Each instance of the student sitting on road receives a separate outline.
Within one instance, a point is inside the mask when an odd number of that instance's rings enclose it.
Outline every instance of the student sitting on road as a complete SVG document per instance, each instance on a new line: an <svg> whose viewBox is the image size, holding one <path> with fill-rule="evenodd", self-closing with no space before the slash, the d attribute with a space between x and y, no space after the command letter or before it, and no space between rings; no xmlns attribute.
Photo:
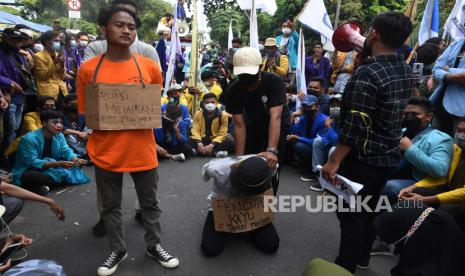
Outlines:
<svg viewBox="0 0 465 276"><path fill-rule="evenodd" d="M208 203L209 211L204 226L202 235L201 248L204 254L211 257L219 255L225 247L225 241L228 233L216 231L214 222L212 202L214 197L223 197L227 198L248 195L258 195L271 188L271 179L276 171L270 171L264 158L253 156L255 155L248 155L246 156L238 156L213 160L204 165L202 174L204 181L209 181L212 177L214 181L213 189L208 197ZM270 254L278 250L280 238L272 222L256 229L248 232L255 246L262 251Z"/></svg>
<svg viewBox="0 0 465 276"><path fill-rule="evenodd" d="M83 184L90 181L88 177L79 166L87 165L87 161L78 158L71 148L67 145L65 137L61 132L63 129L63 116L61 112L53 110L45 110L40 113L40 118L43 126L42 128L31 132L22 137L16 155L15 163L13 169L13 175L14 183L19 186L37 193L43 195L47 194L52 186L63 183L70 184Z"/></svg>
<svg viewBox="0 0 465 276"><path fill-rule="evenodd" d="M153 129L157 146L157 152L158 156L178 161L185 161L186 157L192 156L192 149L188 143L187 130L187 123L182 118L182 112L181 105L173 104L169 103L166 108L166 112L162 118L162 128Z"/></svg>
<svg viewBox="0 0 465 276"><path fill-rule="evenodd" d="M203 96L203 108L195 113L192 129L191 145L194 151L201 155L210 156L215 155L218 157L224 157L228 156L228 153L233 152L234 148L233 139L228 134L228 116L225 112L218 108L218 99L216 95L212 93L209 93Z"/></svg>
<svg viewBox="0 0 465 276"><path fill-rule="evenodd" d="M92 131L86 127L85 116L78 113L77 108L77 94L69 94L63 98L64 107L63 105L64 115L64 127L63 134L64 134L69 147L73 149L76 154L85 159L88 159L86 147L88 139Z"/></svg>
<svg viewBox="0 0 465 276"><path fill-rule="evenodd" d="M220 98L223 91L221 87L217 82L217 73L213 71L206 71L202 73L201 78L203 83L208 90L209 93L212 93L216 95L218 99Z"/></svg>

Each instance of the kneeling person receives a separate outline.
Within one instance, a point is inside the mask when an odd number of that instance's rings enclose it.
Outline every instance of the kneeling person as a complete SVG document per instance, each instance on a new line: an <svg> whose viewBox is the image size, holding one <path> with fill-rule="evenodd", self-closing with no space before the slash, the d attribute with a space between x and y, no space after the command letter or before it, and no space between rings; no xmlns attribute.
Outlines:
<svg viewBox="0 0 465 276"><path fill-rule="evenodd" d="M243 196L258 195L266 191L271 188L271 180L277 170L270 170L267 165L266 159L252 155L233 157L213 160L203 166L203 181L209 181L212 177L214 181L213 189L208 197L209 209L202 234L201 249L206 256L215 256L220 254L225 246L225 240L228 234L223 232L216 231L215 228L212 199L216 197L238 197ZM266 253L272 253L278 250L279 246L279 236L272 222L257 229L248 232L255 246L262 251Z"/></svg>
<svg viewBox="0 0 465 276"><path fill-rule="evenodd" d="M233 152L234 148L232 137L228 136L228 115L217 107L218 103L218 99L216 95L212 93L208 93L203 98L203 108L195 113L192 129L191 146L198 154L208 156L215 155L218 157L226 157L229 152Z"/></svg>
<svg viewBox="0 0 465 276"><path fill-rule="evenodd" d="M19 145L13 170L13 175L14 183L19 186L40 194L47 194L49 190L49 186L54 186L61 183L72 184L83 184L90 181L88 177L79 166L87 165L87 161L78 158L71 148L67 144L65 137L62 133L63 127L63 116L61 112L54 110L45 110L40 113L40 117L43 127L37 130L31 132L22 137Z"/></svg>

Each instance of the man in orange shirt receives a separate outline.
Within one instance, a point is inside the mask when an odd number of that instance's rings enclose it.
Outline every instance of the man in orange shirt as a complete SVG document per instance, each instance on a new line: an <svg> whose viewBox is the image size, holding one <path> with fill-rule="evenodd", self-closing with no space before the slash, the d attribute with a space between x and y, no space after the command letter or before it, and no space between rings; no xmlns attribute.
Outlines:
<svg viewBox="0 0 465 276"><path fill-rule="evenodd" d="M111 249L111 254L98 268L97 275L111 275L116 271L118 264L127 257L121 210L123 173L129 172L134 182L140 204L143 224L146 232L145 237L147 247L146 254L155 259L164 267L173 268L179 265L178 259L172 256L160 246L160 211L157 198L157 185L158 177L157 173L158 161L156 155L156 146L154 136L151 129L144 130L94 131L89 140L87 146L89 156L95 165L95 171L97 188L102 198L102 215ZM80 113L85 114L85 86L92 83L95 74L97 83L132 83L139 84L142 78L145 83L162 84L162 77L159 67L154 61L130 52L129 47L135 41L137 27L141 26L140 21L132 11L119 7L112 7L100 10L99 24L108 41L108 49L106 54L97 56L83 64L79 70L77 82L78 100L78 108ZM99 64L99 70L95 71Z"/></svg>

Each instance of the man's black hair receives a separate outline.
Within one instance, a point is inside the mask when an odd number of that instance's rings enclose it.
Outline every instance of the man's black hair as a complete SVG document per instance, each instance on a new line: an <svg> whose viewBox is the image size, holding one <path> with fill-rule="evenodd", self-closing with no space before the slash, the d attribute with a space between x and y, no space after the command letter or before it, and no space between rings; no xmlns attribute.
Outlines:
<svg viewBox="0 0 465 276"><path fill-rule="evenodd" d="M31 30L31 28L23 24L18 24L13 27L18 30L21 29L26 29Z"/></svg>
<svg viewBox="0 0 465 276"><path fill-rule="evenodd" d="M465 123L465 117L459 117L457 120L457 124L462 123L462 122Z"/></svg>
<svg viewBox="0 0 465 276"><path fill-rule="evenodd" d="M319 77L314 77L310 79L309 83L312 82L319 82L322 88L324 88L324 83L325 83L323 78Z"/></svg>
<svg viewBox="0 0 465 276"><path fill-rule="evenodd" d="M54 38L58 36L59 34L51 30L49 31L47 31L42 34L39 40L40 40L41 44L44 45L48 42L54 40Z"/></svg>
<svg viewBox="0 0 465 276"><path fill-rule="evenodd" d="M68 95L64 96L63 99L64 104L68 104L70 102L74 100L77 100L77 95L73 93L68 93Z"/></svg>
<svg viewBox="0 0 465 276"><path fill-rule="evenodd" d="M319 41L318 41L314 43L313 46L314 47L318 45L322 47L323 47L323 43Z"/></svg>
<svg viewBox="0 0 465 276"><path fill-rule="evenodd" d="M208 93L203 96L203 101L207 100L205 99L214 98L216 100L218 100L218 97L213 93Z"/></svg>
<svg viewBox="0 0 465 276"><path fill-rule="evenodd" d="M216 77L216 73L212 71L206 70L208 71L203 72L201 75L201 80L206 80L211 78L215 78Z"/></svg>
<svg viewBox="0 0 465 276"><path fill-rule="evenodd" d="M236 37L232 39L232 43L236 43L242 45L243 43L242 39L238 37Z"/></svg>
<svg viewBox="0 0 465 276"><path fill-rule="evenodd" d="M426 97L420 96L413 96L415 97L411 97L408 102L407 105L412 105L419 106L427 113L433 113L434 111L434 105L431 100L427 99Z"/></svg>
<svg viewBox="0 0 465 276"><path fill-rule="evenodd" d="M440 45L443 40L441 38L437 37L433 37L433 38L428 39L423 45L418 48L417 53L417 57L416 62L423 63L425 66L430 65L436 61L440 53Z"/></svg>
<svg viewBox="0 0 465 276"><path fill-rule="evenodd" d="M260 37L259 36L259 41L264 41L265 42L266 41L266 37L262 37L264 36Z"/></svg>
<svg viewBox="0 0 465 276"><path fill-rule="evenodd" d="M137 13L139 12L139 8L137 4L134 0L111 0L110 2L110 6L115 7L119 5L130 5L134 7Z"/></svg>
<svg viewBox="0 0 465 276"><path fill-rule="evenodd" d="M47 101L52 100L55 102L56 102L54 98L50 96L38 96L37 99L37 107L39 107L39 109L43 109L42 108Z"/></svg>
<svg viewBox="0 0 465 276"><path fill-rule="evenodd" d="M380 35L382 43L392 49L396 49L402 46L410 35L413 29L412 23L408 17L401 13L397 12L389 11L380 14L374 18L370 26L377 31Z"/></svg>
<svg viewBox="0 0 465 276"><path fill-rule="evenodd" d="M168 103L166 109L166 117L172 120L176 120L178 118L182 116L182 110L180 105L177 105L172 103Z"/></svg>
<svg viewBox="0 0 465 276"><path fill-rule="evenodd" d="M165 13L165 17L170 17L170 18L174 16L170 13Z"/></svg>
<svg viewBox="0 0 465 276"><path fill-rule="evenodd" d="M170 97L177 92L177 90L173 88L172 88L168 90L167 93L167 97Z"/></svg>
<svg viewBox="0 0 465 276"><path fill-rule="evenodd" d="M76 36L77 39L80 39L82 35L83 36L89 36L88 33L84 32L79 32Z"/></svg>
<svg viewBox="0 0 465 276"><path fill-rule="evenodd" d="M65 41L66 43L72 41L70 40L74 40L75 39L73 34L71 32L67 31L65 33Z"/></svg>
<svg viewBox="0 0 465 276"><path fill-rule="evenodd" d="M139 28L140 27L142 23L135 13L124 8L119 7L115 6L110 6L112 7L105 8L101 8L99 12L98 19L98 25L101 26L108 26L108 24L114 14L120 12L125 12L129 14L134 20L137 28Z"/></svg>
<svg viewBox="0 0 465 276"><path fill-rule="evenodd" d="M62 119L63 121L63 113L60 111L51 109L47 109L40 112L40 118L41 122L47 122L48 120L57 119Z"/></svg>

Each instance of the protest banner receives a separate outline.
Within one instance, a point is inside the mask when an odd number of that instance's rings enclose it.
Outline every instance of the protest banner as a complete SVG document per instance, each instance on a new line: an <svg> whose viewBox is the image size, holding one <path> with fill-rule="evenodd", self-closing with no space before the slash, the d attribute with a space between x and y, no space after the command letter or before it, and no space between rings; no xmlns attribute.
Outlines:
<svg viewBox="0 0 465 276"><path fill-rule="evenodd" d="M235 233L248 232L266 225L274 221L275 214L272 212L265 212L264 207L264 196L273 196L273 191L270 189L259 195L227 198L213 198L213 211L215 227L215 230L221 232Z"/></svg>

